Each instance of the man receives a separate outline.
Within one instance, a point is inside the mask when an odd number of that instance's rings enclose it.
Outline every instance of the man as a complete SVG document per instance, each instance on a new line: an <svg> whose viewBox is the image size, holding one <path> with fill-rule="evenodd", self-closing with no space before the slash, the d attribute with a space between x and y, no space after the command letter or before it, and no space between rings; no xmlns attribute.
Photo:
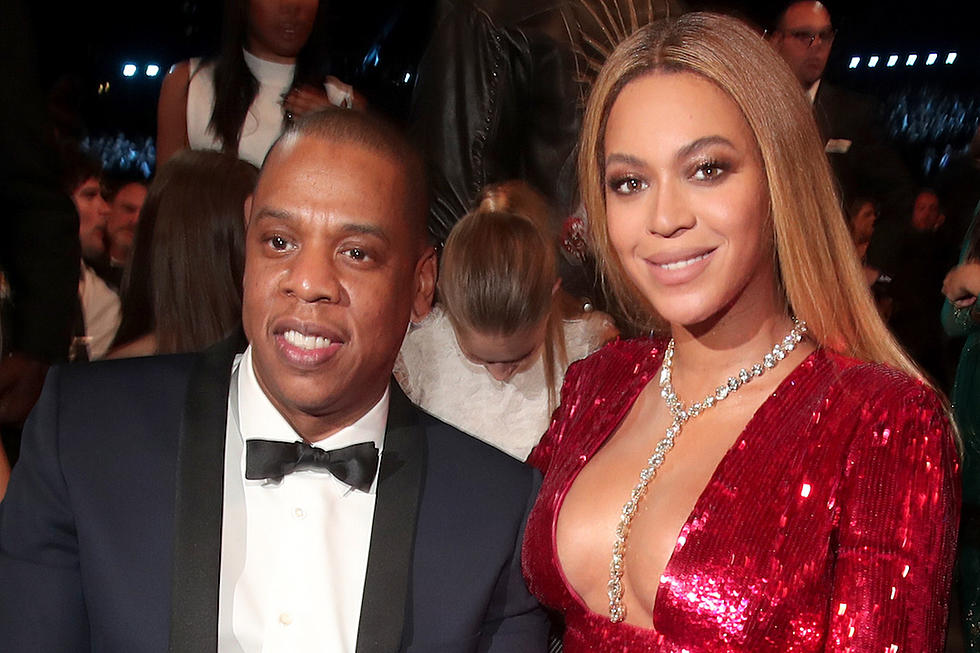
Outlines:
<svg viewBox="0 0 980 653"><path fill-rule="evenodd" d="M267 157L254 196L248 200L243 323L249 346L238 359L236 342L224 342L206 353L113 361L100 365L54 368L28 426L22 458L0 509L0 639L6 651L163 651L215 651L371 651L544 651L546 620L522 581L519 556L524 521L539 483L533 470L421 412L390 381L391 370L410 319L420 319L429 309L435 278L435 256L425 237L426 200L419 160L390 128L359 112L335 110L309 116L287 131ZM377 479L370 461L376 446L381 452ZM292 452L290 460L276 458L283 447ZM309 466L331 466L338 477ZM354 461L337 457L355 451Z"/></svg>
<svg viewBox="0 0 980 653"><path fill-rule="evenodd" d="M892 331L913 359L929 374L940 389L946 392L950 391L957 352L951 351L950 340L942 328L941 318L944 296L935 289L941 289L946 274L957 262L959 251L959 239L946 222L943 208L935 191L929 188L921 188L917 194L910 217L906 218L902 236L898 243L897 259L900 263L894 268L891 290L894 300L894 308L889 320Z"/></svg>
<svg viewBox="0 0 980 653"><path fill-rule="evenodd" d="M107 252L101 259L97 270L110 286L118 291L125 266L132 248L141 209L147 194L147 187L145 179L122 177L111 181L106 198L109 210L106 229Z"/></svg>
<svg viewBox="0 0 980 653"><path fill-rule="evenodd" d="M869 197L878 201L881 209L881 218L869 251L869 261L876 267L890 269L895 262L890 256L912 202L913 184L909 173L895 150L887 144L878 120L874 103L870 98L837 87L827 82L823 77L836 32L827 7L821 2L813 0L798 0L787 4L766 37L787 62L811 100L817 125L825 145L825 149L838 181L844 205L858 197Z"/></svg>
<svg viewBox="0 0 980 653"><path fill-rule="evenodd" d="M121 320L121 304L118 296L95 271L90 262L98 260L106 252L106 226L110 211L102 195L101 178L101 163L78 152L66 153L66 187L75 205L79 218L79 238L82 256L78 295L82 320L77 326L70 354L71 359L96 360L104 356L111 345Z"/></svg>
<svg viewBox="0 0 980 653"><path fill-rule="evenodd" d="M945 216L941 210L938 194L930 188L920 189L913 206L912 225L915 230L921 232L936 232L945 222Z"/></svg>

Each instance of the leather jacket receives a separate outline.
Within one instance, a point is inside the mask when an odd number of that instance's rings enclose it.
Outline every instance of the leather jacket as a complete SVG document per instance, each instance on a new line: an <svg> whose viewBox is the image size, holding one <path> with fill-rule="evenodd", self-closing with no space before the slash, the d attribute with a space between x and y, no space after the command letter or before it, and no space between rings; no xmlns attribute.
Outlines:
<svg viewBox="0 0 980 653"><path fill-rule="evenodd" d="M454 223L472 208L485 184L521 178L545 194L566 215L573 209L574 151L581 117L573 74L572 56L568 49L541 33L520 27L496 25L489 15L469 2L457 2L446 9L420 62L411 108L410 133L426 155L434 197L430 211L429 230L439 244L443 243Z"/></svg>

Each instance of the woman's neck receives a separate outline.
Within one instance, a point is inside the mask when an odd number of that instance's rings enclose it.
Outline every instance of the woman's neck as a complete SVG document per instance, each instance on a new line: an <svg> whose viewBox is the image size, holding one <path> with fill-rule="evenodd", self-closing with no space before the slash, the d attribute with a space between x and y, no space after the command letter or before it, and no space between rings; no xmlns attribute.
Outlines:
<svg viewBox="0 0 980 653"><path fill-rule="evenodd" d="M693 325L671 325L671 333L675 342L672 376L679 395L694 400L713 392L721 383L741 369L762 363L765 354L772 351L774 345L781 343L794 327L794 322L787 309L779 303L774 303L762 310L758 307L740 310L733 309L705 324ZM814 348L806 339L789 358L785 368L790 369Z"/></svg>
<svg viewBox="0 0 980 653"><path fill-rule="evenodd" d="M259 47L251 43L247 43L244 49L251 55L261 60L273 63L289 65L295 65L296 61L296 57L286 57L278 55L266 48Z"/></svg>

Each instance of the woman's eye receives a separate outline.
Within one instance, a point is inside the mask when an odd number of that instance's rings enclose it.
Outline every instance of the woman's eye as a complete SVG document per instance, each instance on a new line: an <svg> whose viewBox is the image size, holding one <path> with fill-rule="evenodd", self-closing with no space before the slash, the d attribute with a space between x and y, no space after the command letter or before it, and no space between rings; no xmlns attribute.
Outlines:
<svg viewBox="0 0 980 653"><path fill-rule="evenodd" d="M698 181L711 181L717 179L723 174L724 170L723 166L719 163L715 162L706 162L697 166L693 176L694 179Z"/></svg>
<svg viewBox="0 0 980 653"><path fill-rule="evenodd" d="M636 177L624 177L613 180L610 185L611 189L618 194L629 195L645 189L647 186L646 182Z"/></svg>

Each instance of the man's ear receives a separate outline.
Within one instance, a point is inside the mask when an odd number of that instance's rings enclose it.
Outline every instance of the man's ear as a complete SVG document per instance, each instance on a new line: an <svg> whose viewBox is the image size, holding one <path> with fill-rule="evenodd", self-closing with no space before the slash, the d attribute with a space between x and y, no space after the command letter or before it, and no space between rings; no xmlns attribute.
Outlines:
<svg viewBox="0 0 980 653"><path fill-rule="evenodd" d="M253 195L249 194L245 199L243 208L244 212L244 221L245 229L247 230L251 217L251 212L253 204Z"/></svg>
<svg viewBox="0 0 980 653"><path fill-rule="evenodd" d="M437 274L437 257L434 247L426 247L416 266L415 275L416 284L411 316L412 322L420 322L430 311L434 297Z"/></svg>

